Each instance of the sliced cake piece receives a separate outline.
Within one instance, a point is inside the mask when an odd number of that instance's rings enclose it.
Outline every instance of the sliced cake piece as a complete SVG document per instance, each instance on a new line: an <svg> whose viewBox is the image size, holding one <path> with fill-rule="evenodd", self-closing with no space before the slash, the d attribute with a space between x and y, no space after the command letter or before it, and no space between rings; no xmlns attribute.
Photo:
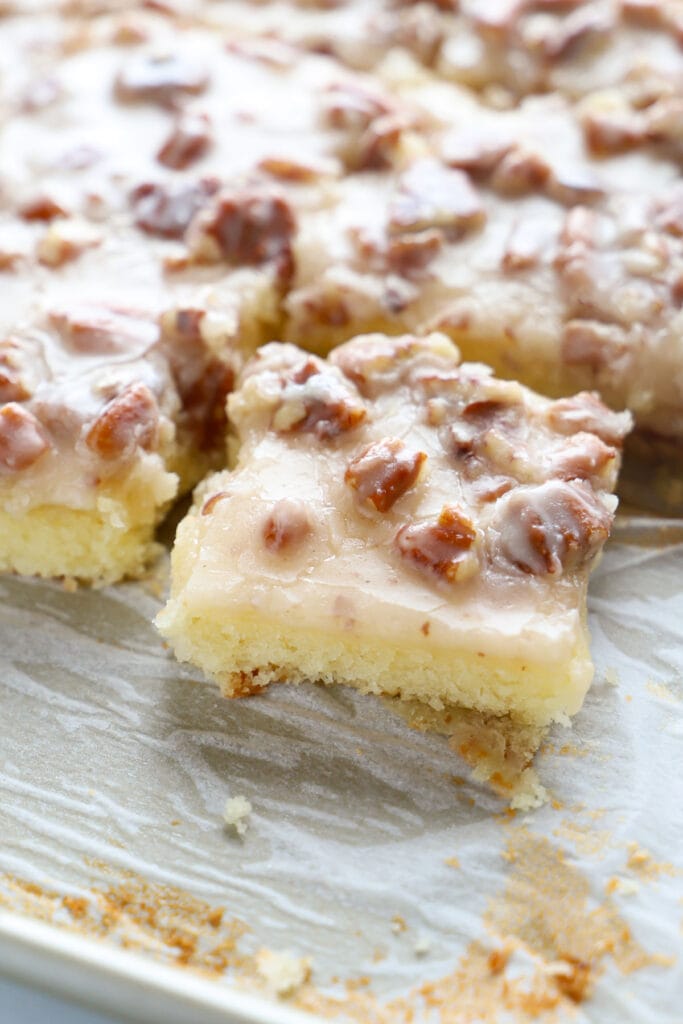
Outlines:
<svg viewBox="0 0 683 1024"><path fill-rule="evenodd" d="M683 19L677 0L567 0L560 2L529 0L356 0L185 0L183 9L237 31L275 35L319 52L331 53L356 68L375 69L391 50L399 48L443 77L477 89L492 105L506 104L525 94L557 90L573 97L643 76L643 72L680 69L680 43Z"/></svg>
<svg viewBox="0 0 683 1024"><path fill-rule="evenodd" d="M279 335L280 300L293 274L292 243L296 227L296 203L321 205L322 184L374 157L374 138L361 117L321 115L338 95L398 114L389 96L328 58L299 53L274 40L233 40L133 4L120 14L85 17L87 4L65 5L74 17L0 17L0 31L30 55L20 73L3 77L0 99L3 151L0 214L0 539L0 570L105 582L142 571L153 548L153 529L174 497L225 461L225 399L238 364L263 341ZM398 148L400 132L381 151L386 160Z"/></svg>
<svg viewBox="0 0 683 1024"><path fill-rule="evenodd" d="M630 415L609 412L592 393L552 402L515 383L498 380L481 364L461 364L457 347L441 334L424 337L362 336L340 347L325 361L289 345L269 344L250 361L228 403L240 448L235 469L213 476L201 487L195 509L180 526L172 561L172 595L157 624L181 660L190 661L218 680L226 697L250 694L275 681L321 680L428 705L437 712L455 704L536 725L565 720L580 708L593 674L585 617L587 577L608 536L616 504L613 494L621 441L630 426Z"/></svg>

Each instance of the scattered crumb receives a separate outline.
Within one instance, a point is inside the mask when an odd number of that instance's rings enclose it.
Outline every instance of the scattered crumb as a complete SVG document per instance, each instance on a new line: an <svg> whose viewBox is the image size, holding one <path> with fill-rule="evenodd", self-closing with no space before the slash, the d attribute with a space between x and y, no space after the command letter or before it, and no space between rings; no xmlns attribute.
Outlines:
<svg viewBox="0 0 683 1024"><path fill-rule="evenodd" d="M170 823L172 827L176 827L180 826L182 822L181 821L180 819L173 819Z"/></svg>
<svg viewBox="0 0 683 1024"><path fill-rule="evenodd" d="M605 669L603 677L605 683L610 686L615 687L619 686L619 678L617 670L612 666L610 666Z"/></svg>
<svg viewBox="0 0 683 1024"><path fill-rule="evenodd" d="M648 850L640 846L635 842L630 842L628 846L629 854L626 865L629 870L648 880L655 881L662 875L672 876L678 872L670 862L656 862Z"/></svg>
<svg viewBox="0 0 683 1024"><path fill-rule="evenodd" d="M258 974L272 993L280 997L285 997L291 995L307 981L311 973L311 962L309 957L299 957L287 952L276 952L264 948L256 954L256 969Z"/></svg>
<svg viewBox="0 0 683 1024"><path fill-rule="evenodd" d="M607 894L632 895L636 894L640 889L640 885L635 880L618 876L614 876L606 882L605 890Z"/></svg>
<svg viewBox="0 0 683 1024"><path fill-rule="evenodd" d="M373 963L378 963L386 959L387 954L386 950L382 947L377 946L373 952L372 959Z"/></svg>
<svg viewBox="0 0 683 1024"><path fill-rule="evenodd" d="M243 796L236 796L228 799L226 802L223 815L226 826L234 828L237 835L241 837L245 835L248 827L248 821L252 811L252 806L249 800Z"/></svg>
<svg viewBox="0 0 683 1024"><path fill-rule="evenodd" d="M75 578L71 577L64 577L62 580L62 587L65 592L70 593L75 593L78 589L78 582Z"/></svg>
<svg viewBox="0 0 683 1024"><path fill-rule="evenodd" d="M420 930L414 945L414 954L418 957L427 955L431 950L432 946L432 942L429 936L424 932Z"/></svg>
<svg viewBox="0 0 683 1024"><path fill-rule="evenodd" d="M678 699L675 693L668 687L664 683L652 681L647 681L647 691L654 696L669 703L676 703Z"/></svg>
<svg viewBox="0 0 683 1024"><path fill-rule="evenodd" d="M509 806L514 810L526 811L537 808L548 802L549 798L548 792L538 779L535 771L531 766L521 772Z"/></svg>
<svg viewBox="0 0 683 1024"><path fill-rule="evenodd" d="M446 858L444 862L448 866L457 869L459 869L461 866L460 862L457 856L451 856L453 857Z"/></svg>
<svg viewBox="0 0 683 1024"><path fill-rule="evenodd" d="M406 932L408 928L408 926L404 918L401 915L397 914L392 917L392 932L397 935Z"/></svg>

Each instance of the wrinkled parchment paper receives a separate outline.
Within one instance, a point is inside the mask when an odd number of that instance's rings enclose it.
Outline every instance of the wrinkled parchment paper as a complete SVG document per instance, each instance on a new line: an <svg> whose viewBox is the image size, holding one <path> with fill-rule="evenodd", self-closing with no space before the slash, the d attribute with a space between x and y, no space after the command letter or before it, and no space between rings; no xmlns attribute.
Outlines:
<svg viewBox="0 0 683 1024"><path fill-rule="evenodd" d="M195 670L172 661L150 622L161 601L140 583L95 591L6 577L0 579L0 871L5 904L32 913L13 882L33 883L59 907L56 922L73 926L74 900L111 883L112 874L178 887L247 924L240 946L248 953L263 946L312 958L314 986L324 992L371 991L378 1007L423 983L452 974L474 940L495 953L490 972L503 971L518 985L526 970L550 973L584 969L541 952L545 940L564 956L572 937L531 940L531 969L518 947L529 939L524 907L547 931L543 907L565 898L597 934L595 921L619 922L649 964L623 974L608 945L596 952L589 999L580 990L554 1008L558 1018L613 1024L673 1024L683 1019L683 545L652 528L645 544L630 542L644 531L620 527L592 580L590 606L596 680L574 728L553 730L536 764L552 800L534 813L512 815L485 786L477 785L443 739L413 732L382 703L339 689L275 687L260 698L226 703ZM247 796L254 810L244 839L226 829L221 816L228 796ZM546 851L538 873L541 902L517 884L526 842ZM456 998L415 1018L457 1023ZM554 875L553 856L586 886L578 896ZM504 1020L535 1019L521 1002Z"/></svg>

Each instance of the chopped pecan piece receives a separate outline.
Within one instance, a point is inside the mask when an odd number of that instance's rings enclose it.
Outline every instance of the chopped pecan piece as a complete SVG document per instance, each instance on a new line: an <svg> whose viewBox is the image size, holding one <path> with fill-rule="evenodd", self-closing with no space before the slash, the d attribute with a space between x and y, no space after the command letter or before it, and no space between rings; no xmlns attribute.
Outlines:
<svg viewBox="0 0 683 1024"><path fill-rule="evenodd" d="M389 214L389 229L393 234L435 228L444 230L451 238L481 226L485 218L485 213L477 193L464 172L446 167L437 161L425 159L417 162L401 176L397 190L391 202Z"/></svg>
<svg viewBox="0 0 683 1024"><path fill-rule="evenodd" d="M272 156L259 161L258 168L262 172L280 180L291 182L308 182L315 181L322 177L335 175L339 169L338 163L332 159L316 159L296 160L289 157L282 157Z"/></svg>
<svg viewBox="0 0 683 1024"><path fill-rule="evenodd" d="M330 126L339 129L361 131L366 129L377 119L392 112L392 105L379 93L352 82L344 82L330 86L324 99L326 118Z"/></svg>
<svg viewBox="0 0 683 1024"><path fill-rule="evenodd" d="M656 224L664 231L679 238L683 238L683 188L678 188L660 200L657 205Z"/></svg>
<svg viewBox="0 0 683 1024"><path fill-rule="evenodd" d="M574 57L583 51L605 42L614 28L613 18L599 10L593 10L589 4L579 7L564 19L545 36L542 42L542 48L545 58L551 61L559 61Z"/></svg>
<svg viewBox="0 0 683 1024"><path fill-rule="evenodd" d="M633 420L629 412L616 413L606 407L596 392L581 392L571 397L560 399L553 403L549 411L549 422L554 429L562 433L571 434L581 431L587 431L599 437L608 445L620 447L624 438L632 428Z"/></svg>
<svg viewBox="0 0 683 1024"><path fill-rule="evenodd" d="M219 183L216 179L206 178L190 184L182 183L177 185L146 183L140 185L132 191L130 198L134 213L136 225L147 233L170 239L182 239L192 220L197 213L219 189Z"/></svg>
<svg viewBox="0 0 683 1024"><path fill-rule="evenodd" d="M385 513L416 483L427 456L425 452L408 449L402 440L395 438L387 438L381 441L370 444L350 461L345 474L345 482L354 489L360 502L371 504L378 512Z"/></svg>
<svg viewBox="0 0 683 1024"><path fill-rule="evenodd" d="M171 370L182 405L182 414L180 420L184 428L192 434L194 442L201 451L211 451L222 445L227 425L226 405L227 397L233 389L235 373L234 367L229 360L223 360L198 351L197 343L201 343L201 336L187 333L190 352L182 352L176 347L172 347L170 358Z"/></svg>
<svg viewBox="0 0 683 1024"><path fill-rule="evenodd" d="M603 323L597 320L575 319L570 321L564 326L561 339L561 357L567 365L588 366L595 372L613 367L617 359L627 351L628 343L624 330L619 325Z"/></svg>
<svg viewBox="0 0 683 1024"><path fill-rule="evenodd" d="M386 251L386 265L391 272L410 279L422 275L443 248L444 242L443 235L440 231L432 229L419 232L413 232L395 237L389 239Z"/></svg>
<svg viewBox="0 0 683 1024"><path fill-rule="evenodd" d="M355 167L359 170L381 170L392 167L401 144L404 132L408 126L406 119L402 114L388 114L374 120L361 136L358 145L358 154L355 160Z"/></svg>
<svg viewBox="0 0 683 1024"><path fill-rule="evenodd" d="M40 423L30 411L15 402L10 402L0 408L0 467L12 471L21 471L31 467L51 446Z"/></svg>
<svg viewBox="0 0 683 1024"><path fill-rule="evenodd" d="M310 358L304 363L294 367L283 383L280 403L273 420L273 427L280 432L312 433L322 440L329 440L360 425L366 419L366 408L339 373Z"/></svg>
<svg viewBox="0 0 683 1024"><path fill-rule="evenodd" d="M21 217L27 221L49 221L59 217L65 217L69 214L57 201L48 195L41 195L21 205L19 212Z"/></svg>
<svg viewBox="0 0 683 1024"><path fill-rule="evenodd" d="M473 549L478 536L474 524L456 507L444 506L437 520L402 527L396 535L395 544L401 555L416 569L450 582L463 582L473 576L478 570L478 559Z"/></svg>
<svg viewBox="0 0 683 1024"><path fill-rule="evenodd" d="M537 265L552 240L552 229L545 220L533 220L529 217L524 217L517 221L513 226L509 234L502 260L502 268L508 272L514 272L529 269Z"/></svg>
<svg viewBox="0 0 683 1024"><path fill-rule="evenodd" d="M257 265L268 262L274 262L284 278L291 276L293 268L292 241L296 225L292 208L284 196L272 189L254 187L221 192L206 210L201 211L189 229L188 240L199 259L209 262L225 261L235 265Z"/></svg>
<svg viewBox="0 0 683 1024"><path fill-rule="evenodd" d="M592 481L599 481L610 474L605 472L615 465L617 450L592 433L580 431L568 438L565 444L550 457L548 465L549 474L563 480L582 479Z"/></svg>
<svg viewBox="0 0 683 1024"><path fill-rule="evenodd" d="M61 308L54 308L48 313L50 322L59 333L62 340L68 347L78 352L99 354L123 352L132 355L141 354L155 344L159 336L159 329L154 321L142 315L87 303L83 303Z"/></svg>
<svg viewBox="0 0 683 1024"><path fill-rule="evenodd" d="M609 155L625 152L641 145L645 139L647 128L645 119L640 113L633 111L627 106L602 109L596 108L586 110L582 117L582 126L586 143L590 151L597 155Z"/></svg>
<svg viewBox="0 0 683 1024"><path fill-rule="evenodd" d="M267 550L274 554L286 554L299 547L304 540L311 532L311 525L307 508L300 500L284 498L276 502L262 526L262 535L264 544Z"/></svg>
<svg viewBox="0 0 683 1024"><path fill-rule="evenodd" d="M494 543L494 557L500 555L505 561L525 573L533 575L561 575L581 568L593 559L608 536L613 516L611 511L596 497L590 486L580 481L569 482L550 480L538 485L519 487L502 497L497 504L490 528Z"/></svg>
<svg viewBox="0 0 683 1024"><path fill-rule="evenodd" d="M107 461L131 456L137 448L152 449L156 443L158 430L159 412L156 398L146 385L139 383L129 385L106 405L103 411L87 431L85 438L86 445L101 458Z"/></svg>
<svg viewBox="0 0 683 1024"><path fill-rule="evenodd" d="M175 170L184 170L193 163L202 158L209 150L213 142L210 119L206 114L183 112L178 118L169 136L157 153L157 160L164 165Z"/></svg>
<svg viewBox="0 0 683 1024"><path fill-rule="evenodd" d="M174 55L152 56L135 56L129 60L116 77L114 88L116 98L122 102L144 102L157 104L163 106L172 106L176 100L185 95L198 95L205 90L209 82L209 75L205 67L187 57Z"/></svg>
<svg viewBox="0 0 683 1024"><path fill-rule="evenodd" d="M479 126L469 125L450 131L441 142L441 155L445 162L451 166L476 174L489 174L513 147L514 143L513 136L500 128L487 125Z"/></svg>
<svg viewBox="0 0 683 1024"><path fill-rule="evenodd" d="M57 220L50 225L36 245L36 253L40 262L46 266L59 267L78 258L86 251L100 244L101 240L101 234L96 228L84 221Z"/></svg>
<svg viewBox="0 0 683 1024"><path fill-rule="evenodd" d="M24 401L30 397L30 393L24 373L27 368L23 363L26 357L22 361L22 351L15 341L5 340L0 343L0 404Z"/></svg>
<svg viewBox="0 0 683 1024"><path fill-rule="evenodd" d="M520 195L530 192L540 192L544 191L551 174L551 168L547 161L538 153L516 146L505 155L495 169L491 178L491 187L505 195Z"/></svg>

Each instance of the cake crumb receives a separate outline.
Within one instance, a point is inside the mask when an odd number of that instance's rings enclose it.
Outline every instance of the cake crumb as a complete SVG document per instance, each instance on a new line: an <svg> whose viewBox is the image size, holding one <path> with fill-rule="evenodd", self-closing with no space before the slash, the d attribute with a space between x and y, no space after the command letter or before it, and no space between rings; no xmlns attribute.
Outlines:
<svg viewBox="0 0 683 1024"><path fill-rule="evenodd" d="M432 942L429 936L424 932L420 930L414 945L414 954L418 957L426 956L431 950L432 946Z"/></svg>
<svg viewBox="0 0 683 1024"><path fill-rule="evenodd" d="M66 576L62 578L62 587L65 592L70 593L74 593L78 591L79 587L77 579L73 577Z"/></svg>
<svg viewBox="0 0 683 1024"><path fill-rule="evenodd" d="M311 962L309 957L298 957L288 952L278 952L263 948L256 954L256 969L259 976L265 983L269 991L280 997L286 997L291 995L307 981L311 973Z"/></svg>
<svg viewBox="0 0 683 1024"><path fill-rule="evenodd" d="M616 893L620 895L630 896L635 894L639 891L640 886L635 880L618 876L612 876L606 884L605 888L606 894L612 894Z"/></svg>
<svg viewBox="0 0 683 1024"><path fill-rule="evenodd" d="M458 856L452 856L445 859L444 863L448 866L452 868L459 869L461 865Z"/></svg>
<svg viewBox="0 0 683 1024"><path fill-rule="evenodd" d="M247 832L249 818L252 812L252 806L249 800L243 796L236 796L228 799L226 802L223 815L224 821L226 826L233 828L238 836L243 837Z"/></svg>
<svg viewBox="0 0 683 1024"><path fill-rule="evenodd" d="M603 679L606 684L612 687L617 687L619 684L619 677L616 668L612 666L608 666L604 671Z"/></svg>
<svg viewBox="0 0 683 1024"><path fill-rule="evenodd" d="M392 932L397 935L405 932L409 928L404 918L400 914L395 914L392 918Z"/></svg>

